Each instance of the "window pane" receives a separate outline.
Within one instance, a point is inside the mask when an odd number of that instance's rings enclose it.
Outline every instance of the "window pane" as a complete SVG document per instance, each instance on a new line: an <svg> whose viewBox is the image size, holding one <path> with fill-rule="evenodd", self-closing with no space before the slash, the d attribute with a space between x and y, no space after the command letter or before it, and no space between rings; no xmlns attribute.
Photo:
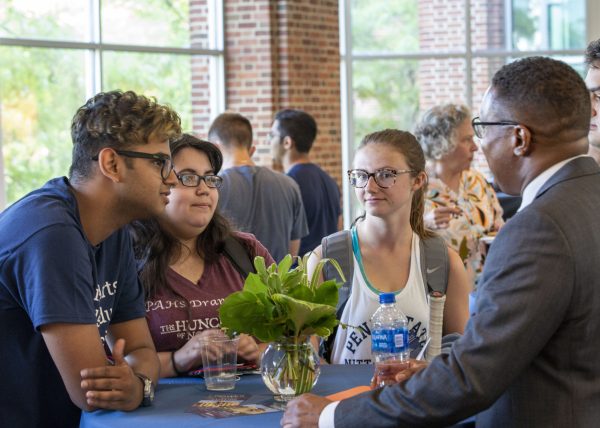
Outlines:
<svg viewBox="0 0 600 428"><path fill-rule="evenodd" d="M89 40L90 29L89 24L89 1L57 0L2 0L2 6L0 10L0 37L17 38L31 38L76 41L85 41Z"/></svg>
<svg viewBox="0 0 600 428"><path fill-rule="evenodd" d="M0 47L0 112L5 175L8 204L41 185L50 178L67 174L71 161L71 153L70 122L77 108L85 102L85 55L84 51L34 48L8 47Z"/></svg>
<svg viewBox="0 0 600 428"><path fill-rule="evenodd" d="M368 133L386 128L396 128L412 131L421 111L438 104L449 102L464 102L465 84L465 63L463 59L434 59L430 60L398 60L354 61L354 100L355 146Z"/></svg>
<svg viewBox="0 0 600 428"><path fill-rule="evenodd" d="M586 43L585 34L586 30L585 19L585 0L559 0L551 2L538 0L513 0L513 28L512 37L514 48L522 50L529 49L572 49L585 48Z"/></svg>
<svg viewBox="0 0 600 428"><path fill-rule="evenodd" d="M443 1L424 0L417 2L413 0L398 0L394 1L380 0L353 0L351 4L352 26L352 40L354 52L394 52L398 53L463 51L465 46L464 0Z"/></svg>
<svg viewBox="0 0 600 428"><path fill-rule="evenodd" d="M103 90L106 91L119 89L124 91L132 90L140 94L156 97L157 101L162 104L168 104L176 110L181 117L183 130L190 130L192 125L191 116L191 57L186 55L110 52L105 52L103 56Z"/></svg>
<svg viewBox="0 0 600 428"><path fill-rule="evenodd" d="M147 0L143 1L135 0L103 0L102 5L102 15L103 43L180 47L189 47L192 42L193 47L209 48L208 8L206 0Z"/></svg>
<svg viewBox="0 0 600 428"><path fill-rule="evenodd" d="M419 49L418 37L417 4L414 0L400 0L391 2L387 0L374 0L370 1L354 0L351 3L352 27L352 42L354 51L378 51L401 52L413 52Z"/></svg>

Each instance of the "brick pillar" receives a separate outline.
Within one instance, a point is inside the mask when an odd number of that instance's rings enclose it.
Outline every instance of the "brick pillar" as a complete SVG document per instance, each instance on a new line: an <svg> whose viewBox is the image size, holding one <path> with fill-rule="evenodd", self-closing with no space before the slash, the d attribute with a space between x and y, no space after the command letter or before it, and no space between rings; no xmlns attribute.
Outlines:
<svg viewBox="0 0 600 428"><path fill-rule="evenodd" d="M423 0L418 2L419 47L421 53L432 52L444 52L460 50L465 48L464 0ZM464 103L465 64L463 59L428 59L420 61L417 75L420 92L420 110L424 111L436 105L450 102L457 103Z"/></svg>
<svg viewBox="0 0 600 428"><path fill-rule="evenodd" d="M255 143L258 148L256 158L258 164L270 166L272 162L266 140L275 112L284 108L295 108L302 109L313 115L318 122L319 132L312 154L314 159L340 183L341 179L341 135L338 4L336 0L225 0L226 76L226 101L228 110L239 112L249 118L253 126Z"/></svg>
<svg viewBox="0 0 600 428"><path fill-rule="evenodd" d="M210 122L210 73L209 60L205 57L195 56L191 58L191 88L192 110L192 129L200 137L205 138ZM208 48L208 43L209 26L208 19L208 9L207 0L189 0L190 32L190 46L198 48Z"/></svg>

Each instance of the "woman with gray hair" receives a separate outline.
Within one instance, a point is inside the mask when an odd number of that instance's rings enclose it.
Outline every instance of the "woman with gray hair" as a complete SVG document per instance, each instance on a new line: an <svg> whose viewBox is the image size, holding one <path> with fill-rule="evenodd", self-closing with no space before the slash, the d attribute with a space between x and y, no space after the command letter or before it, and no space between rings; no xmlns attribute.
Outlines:
<svg viewBox="0 0 600 428"><path fill-rule="evenodd" d="M426 226L437 231L445 239L449 246L458 252L468 270L473 270L476 279L482 270L485 257L485 249L480 243L480 238L487 235L494 235L503 224L502 209L492 187L481 173L470 167L477 148L475 144L470 111L465 105L448 104L431 108L425 113L416 128L415 133L428 161L427 171L430 179L426 198L424 219Z"/></svg>

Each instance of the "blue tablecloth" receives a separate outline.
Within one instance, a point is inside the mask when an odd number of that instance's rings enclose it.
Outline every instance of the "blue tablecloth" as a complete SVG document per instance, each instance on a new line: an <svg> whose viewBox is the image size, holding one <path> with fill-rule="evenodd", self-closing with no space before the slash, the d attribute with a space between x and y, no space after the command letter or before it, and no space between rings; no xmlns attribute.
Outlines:
<svg viewBox="0 0 600 428"><path fill-rule="evenodd" d="M153 406L139 409L129 412L99 410L91 413L83 412L80 424L80 428L145 428L174 427L178 428L195 427L251 427L261 428L278 427L283 413L279 412L248 416L239 416L221 419L206 418L186 411L192 404L214 392L207 391L201 378L177 378L175 379L163 379L159 384ZM324 365L313 392L320 395L327 395L359 385L368 385L373 372L373 367L369 365ZM249 394L260 401L262 395L266 401L273 396L264 384L259 374L242 375L232 393Z"/></svg>

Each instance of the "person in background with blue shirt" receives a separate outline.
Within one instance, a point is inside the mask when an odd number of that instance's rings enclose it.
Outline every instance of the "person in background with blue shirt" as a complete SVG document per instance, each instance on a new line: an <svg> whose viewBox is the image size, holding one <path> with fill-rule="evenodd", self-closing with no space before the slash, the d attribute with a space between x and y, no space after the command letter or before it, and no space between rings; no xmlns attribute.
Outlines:
<svg viewBox="0 0 600 428"><path fill-rule="evenodd" d="M295 180L300 189L309 227L309 234L300 240L299 257L313 250L321 244L321 239L341 229L342 223L339 188L334 180L316 164L311 162L309 153L317 136L317 125L315 119L309 114L301 110L285 109L276 114L269 136L274 161L281 163L286 174Z"/></svg>
<svg viewBox="0 0 600 428"><path fill-rule="evenodd" d="M96 95L79 108L72 121L73 158L69 176L50 180L41 188L30 193L0 214L0 326L0 421L6 427L78 427L81 410L107 409L128 410L152 403L153 387L159 377L159 363L145 318L144 294L138 279L129 235L122 227L133 220L160 215L169 201L168 196L177 179L172 170L169 141L180 135L180 119L174 111L134 92L113 91ZM104 346L111 348L113 360L108 361Z"/></svg>

